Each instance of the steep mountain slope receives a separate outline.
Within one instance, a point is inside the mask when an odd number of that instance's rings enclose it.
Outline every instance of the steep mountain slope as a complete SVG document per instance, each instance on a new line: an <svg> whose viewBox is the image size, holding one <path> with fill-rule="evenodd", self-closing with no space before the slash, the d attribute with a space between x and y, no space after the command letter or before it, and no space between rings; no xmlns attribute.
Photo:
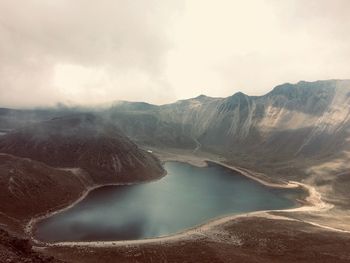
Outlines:
<svg viewBox="0 0 350 263"><path fill-rule="evenodd" d="M240 92L226 98L213 98L202 95L194 98L160 106L153 105L141 102L118 102L109 108L96 110L95 114L116 124L131 139L141 144L162 147L174 147L182 149L196 149L199 145L202 150L213 151L221 154L250 155L256 153L258 157L268 152L268 156L282 160L299 157L323 158L348 148L347 139L349 126L350 80L327 80L312 82L302 81L296 84L285 84L277 86L270 92L263 96L248 96ZM8 129L20 126L27 118L34 122L46 120L54 116L61 116L74 110L63 109L19 111L4 109L0 111L1 128Z"/></svg>
<svg viewBox="0 0 350 263"><path fill-rule="evenodd" d="M78 114L53 119L17 129L5 135L0 137L0 152L9 153L17 156L26 157L43 162L54 167L81 168L88 172L92 179L97 183L124 182L137 181L159 177L163 173L163 169L157 159L150 154L140 149L118 130L115 126L92 114Z"/></svg>
<svg viewBox="0 0 350 263"><path fill-rule="evenodd" d="M46 212L47 210L64 205L78 198L85 190L87 186L91 184L87 178L82 176L80 177L70 172L52 168L40 162L25 158L16 157L12 155L4 154L0 154L0 211L13 218L22 219L28 219L40 213Z"/></svg>
<svg viewBox="0 0 350 263"><path fill-rule="evenodd" d="M308 82L302 81L296 84L285 84L277 86L270 92L262 96L248 96L242 93L238 93L226 98L211 98L202 95L198 97L148 109L141 109L129 108L124 104L123 108L113 107L105 112L104 116L114 122L118 123L125 133L138 143L163 148L166 152L170 147L190 151L194 154L210 152L222 157L230 164L243 167L267 174L270 178L289 180L304 181L309 184L316 186L322 193L324 200L343 206L350 202L350 194L346 190L349 184L343 184L350 168L350 80L328 80L324 81Z"/></svg>
<svg viewBox="0 0 350 263"><path fill-rule="evenodd" d="M211 152L226 158L227 162L267 173L271 176L292 180L299 180L307 178L314 184L325 185L332 181L332 186L338 178L337 174L344 174L350 167L350 80L327 80L312 82L302 81L296 84L285 84L277 86L270 92L262 96L248 96L242 93L238 93L226 98L213 98L202 95L194 98L160 106L153 105L141 102L118 102L111 107L95 110L95 114L105 120L116 124L126 135L139 144L161 148L175 148L195 152ZM8 124L1 127L11 129L13 124L19 125L17 121L18 113L9 115L4 111L0 114L2 119L6 119ZM65 113L57 110L48 111L50 116L61 116ZM48 113L41 112L34 115L44 120ZM28 114L21 111L21 116Z"/></svg>
<svg viewBox="0 0 350 263"><path fill-rule="evenodd" d="M348 135L350 106L350 81L344 80L329 80L331 81L301 82L294 85L286 84L278 86L264 96L254 97L239 93L227 98L210 98L203 95L195 98L149 109L135 110L132 106L128 109L125 105L121 108L115 107L111 109L109 117L120 124L123 130L134 139L147 143L153 143L152 138L172 137L173 139L159 142L163 146L193 148L199 143L208 150L215 150L221 153L225 152L244 153L254 151L259 153L266 152L282 159L298 156L304 156L327 155L343 147ZM173 138L177 137L186 138L186 143L182 145L180 141ZM150 134L148 141L142 135L146 133ZM139 116L148 116L143 119ZM150 124L149 119L153 119Z"/></svg>

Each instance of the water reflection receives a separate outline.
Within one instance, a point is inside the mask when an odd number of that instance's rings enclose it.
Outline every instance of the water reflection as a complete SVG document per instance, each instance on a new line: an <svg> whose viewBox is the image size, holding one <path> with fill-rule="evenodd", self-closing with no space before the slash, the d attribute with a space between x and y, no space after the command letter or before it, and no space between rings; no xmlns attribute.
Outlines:
<svg viewBox="0 0 350 263"><path fill-rule="evenodd" d="M271 189L236 173L224 167L214 164L201 168L178 162L168 162L164 165L169 174L159 181L135 185L102 187L93 191L83 200L70 209L45 220L39 223L36 232L37 238L47 241L68 241L121 240L139 239L159 236L168 235L204 222L216 217L228 214L234 214L259 210L288 208L294 205L293 199L302 193L295 190Z"/></svg>

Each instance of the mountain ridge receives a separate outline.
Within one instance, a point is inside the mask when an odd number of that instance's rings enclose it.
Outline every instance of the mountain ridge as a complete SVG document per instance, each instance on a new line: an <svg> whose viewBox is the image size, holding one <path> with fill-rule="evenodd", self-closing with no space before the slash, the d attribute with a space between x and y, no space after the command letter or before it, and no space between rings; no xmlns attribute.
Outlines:
<svg viewBox="0 0 350 263"><path fill-rule="evenodd" d="M347 152L350 148L348 139L350 126L350 80L321 80L313 82L301 81L295 84L285 83L277 86L269 92L261 96L249 96L242 93L237 93L225 98L214 98L203 95L193 98L159 106L141 102L124 102L105 108L99 108L92 112L105 120L118 126L121 131L138 144L147 147L175 148L198 152L207 151L224 156L227 160L231 160L244 165L264 167L271 173L270 164L287 162L294 160L299 164L309 162L325 162L331 159L340 159L344 167L347 159ZM47 119L42 110L37 117L33 111L29 111L26 119L26 111L21 111L21 116L16 123L16 114L7 115L0 112L0 129L10 129L14 127L20 127L23 119L30 120L33 115L33 123ZM67 109L61 112L56 109L45 114L50 117L71 114ZM304 167L303 173L308 173Z"/></svg>
<svg viewBox="0 0 350 263"><path fill-rule="evenodd" d="M26 157L43 162L54 167L74 168L78 167L86 170L96 183L103 183L122 182L143 180L149 178L154 178L163 174L163 169L157 160L150 154L144 151L131 141L113 124L93 114L85 113L53 118L49 120L36 123L14 130L0 137L0 152L7 153L22 157Z"/></svg>
<svg viewBox="0 0 350 263"><path fill-rule="evenodd" d="M36 110L0 110L0 129L5 135L0 135L0 150L15 154L30 153L27 157L33 157L57 167L82 167L93 179L83 183L89 185L98 185L117 181L115 175L113 179L104 176L115 168L109 154L110 146L113 153L119 147L126 156L129 150L133 153L138 146L124 138L124 134L143 148L153 150L158 156L175 154L181 161L192 158L220 160L224 164L253 171L262 178L267 177L271 180L296 181L310 186L328 208L324 210L317 206L315 211L284 211L272 212L272 216L261 229L261 220L256 217L244 216L249 222L242 227L259 226L251 232L255 247L257 233L264 235L261 244L265 244L266 229L275 231L271 242L278 240L276 250L279 254L280 239L288 239L287 245L294 257L295 253L295 235L290 239L290 229L286 232L285 225L289 221L292 229L301 234L301 240L310 245L310 227L314 228L314 241L319 242L331 234L341 235L343 230L348 230L350 195L349 191L350 149L350 80L330 80L326 81L308 82L303 81L293 84L286 83L278 86L262 96L249 96L242 93L236 93L226 98L215 98L201 96L160 106L139 102L130 102L116 103L112 107L92 109ZM69 176L75 186L71 194L75 196L81 191L80 178L70 171L54 168L40 162L7 154L0 154L0 171L4 169L4 182L1 186L6 198L21 197L21 191L26 189L21 182L34 186L32 174L46 172L37 180L57 191L66 190L62 181L55 184L55 180ZM87 149L87 157L99 170L95 171L85 164L90 162L55 163L48 154L51 146L59 150L57 157L77 160L76 156L69 154L76 152L83 157ZM227 224L218 226L224 240L229 236L237 234L237 230L227 233ZM124 158L126 164L133 158L132 164L136 164L139 154L144 155L146 151L137 152L136 157ZM108 160L106 168L95 155L103 151L102 160ZM5 201L2 209L13 215L6 199L0 198ZM342 239L337 239L340 245L330 246L343 250L345 244ZM57 140L61 131L70 140ZM276 220L275 214L294 220ZM109 139L115 135L122 142L116 143ZM63 200L52 199L52 205ZM237 225L237 219L233 219L230 224ZM319 230L325 231L320 240ZM109 252L114 254L116 247L112 247ZM332 227L340 231L328 232ZM71 248L73 255L77 252L76 248ZM221 239L217 247L223 247ZM102 248L93 248L100 253ZM131 173L132 179L139 179ZM34 187L34 193L41 190ZM47 195L44 188L41 194ZM260 249L257 257L261 259ZM80 144L81 140L89 145ZM105 255L104 250L98 257ZM75 115L82 116L77 120ZM208 247L205 241L202 246ZM306 223L312 221L312 226ZM218 237L216 230L214 236Z"/></svg>

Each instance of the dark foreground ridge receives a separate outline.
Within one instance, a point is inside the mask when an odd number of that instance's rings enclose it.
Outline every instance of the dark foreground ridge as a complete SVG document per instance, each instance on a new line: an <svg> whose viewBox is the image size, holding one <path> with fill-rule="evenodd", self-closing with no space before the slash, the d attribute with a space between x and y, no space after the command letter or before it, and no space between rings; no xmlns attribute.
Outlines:
<svg viewBox="0 0 350 263"><path fill-rule="evenodd" d="M5 263L63 263L64 261L56 259L52 256L47 256L41 253L39 253L33 250L32 245L28 239L19 238L9 234L6 230L0 229L0 262Z"/></svg>

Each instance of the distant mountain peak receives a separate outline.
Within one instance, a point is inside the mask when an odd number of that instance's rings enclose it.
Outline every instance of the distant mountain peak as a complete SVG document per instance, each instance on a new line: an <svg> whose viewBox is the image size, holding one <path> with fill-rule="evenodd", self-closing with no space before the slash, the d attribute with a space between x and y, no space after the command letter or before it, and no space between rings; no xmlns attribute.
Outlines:
<svg viewBox="0 0 350 263"><path fill-rule="evenodd" d="M230 97L244 97L249 96L244 93L240 91L235 93Z"/></svg>
<svg viewBox="0 0 350 263"><path fill-rule="evenodd" d="M194 98L197 99L204 99L209 98L209 97L203 94L200 95Z"/></svg>
<svg viewBox="0 0 350 263"><path fill-rule="evenodd" d="M290 83L285 83L274 87L272 91L266 94L265 96L270 96L281 95L285 96L289 98L297 96L310 96L310 94L318 94L322 93L329 94L334 94L337 89L341 87L345 87L350 86L350 80L338 80L332 79L334 80L320 80L311 82L307 81L300 81L294 84Z"/></svg>
<svg viewBox="0 0 350 263"><path fill-rule="evenodd" d="M145 102L140 102L122 101L117 101L113 103L112 108L117 109L115 110L130 111L137 111L152 110L157 109L158 106Z"/></svg>

